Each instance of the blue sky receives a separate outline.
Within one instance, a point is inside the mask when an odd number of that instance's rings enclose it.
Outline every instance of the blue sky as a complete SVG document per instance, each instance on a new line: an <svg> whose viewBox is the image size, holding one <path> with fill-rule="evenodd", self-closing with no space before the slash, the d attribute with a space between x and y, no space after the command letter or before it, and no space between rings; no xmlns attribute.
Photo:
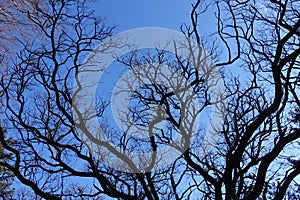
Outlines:
<svg viewBox="0 0 300 200"><path fill-rule="evenodd" d="M192 8L191 3L196 2L191 0L152 0L148 1L142 0L99 0L93 4L93 9L96 9L96 14L105 18L106 18L108 25L116 25L115 33L117 33L131 29L135 28L150 27L158 27L167 28L175 30L180 31L180 27L182 23L190 24L190 13ZM200 25L199 30L202 32L210 32L215 26L213 18L214 18L213 14L214 13L210 12L200 18ZM111 80L111 77L107 76L106 78ZM106 89L112 89L112 85ZM105 81L105 79L101 81Z"/></svg>
<svg viewBox="0 0 300 200"><path fill-rule="evenodd" d="M104 17L107 21L108 25L116 25L115 33L119 33L130 29L148 27L158 27L172 29L180 32L180 26L184 23L191 24L190 14L192 9L192 3L196 3L196 0L153 0L149 1L141 0L129 0L125 1L119 0L98 0L93 5L93 9L95 9L97 15ZM107 69L108 73L102 77L98 88L98 92L102 98L108 94L107 98L109 99L115 83L118 79L118 77L114 72L120 71L120 66L112 65ZM199 28L200 33L211 33L215 27L214 10L210 9L209 12L199 18L200 21ZM110 112L110 108L108 108L107 112ZM118 67L118 71L114 69Z"/></svg>
<svg viewBox="0 0 300 200"><path fill-rule="evenodd" d="M119 0L99 0L95 5L95 9L97 13L103 16L107 19L109 23L112 23L117 26L116 32L119 32L134 28L149 27L159 27L168 28L176 30L179 30L180 26L182 22L189 22L189 14L191 10L191 3L194 1L188 0L153 0L149 1L141 0L129 0L125 1Z"/></svg>

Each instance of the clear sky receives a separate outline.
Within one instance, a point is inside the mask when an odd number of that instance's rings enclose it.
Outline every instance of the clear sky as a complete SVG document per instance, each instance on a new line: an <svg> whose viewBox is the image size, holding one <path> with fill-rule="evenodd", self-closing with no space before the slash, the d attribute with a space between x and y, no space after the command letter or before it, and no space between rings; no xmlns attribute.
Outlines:
<svg viewBox="0 0 300 200"><path fill-rule="evenodd" d="M107 18L108 22L114 24L117 28L117 32L119 32L134 28L149 27L159 27L168 28L176 30L179 30L180 26L183 22L189 22L189 14L191 10L191 3L194 1L188 0L124 0L100 0L96 2L94 9L101 15Z"/></svg>
<svg viewBox="0 0 300 200"><path fill-rule="evenodd" d="M191 24L190 14L192 10L192 4L195 4L196 0L127 0L97 0L93 5L92 9L96 10L96 15L103 17L107 20L107 25L116 25L115 33L120 33L120 32L136 28L151 27L158 27L172 29L176 31L180 31L180 26L184 23ZM217 22L215 16L216 8L212 6L204 14L199 17L198 30L201 36L209 35L217 30Z"/></svg>

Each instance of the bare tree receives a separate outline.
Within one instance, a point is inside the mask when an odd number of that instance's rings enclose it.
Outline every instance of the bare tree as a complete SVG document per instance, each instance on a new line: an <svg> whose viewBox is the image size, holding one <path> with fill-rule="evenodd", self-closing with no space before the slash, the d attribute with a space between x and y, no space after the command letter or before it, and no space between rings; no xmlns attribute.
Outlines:
<svg viewBox="0 0 300 200"><path fill-rule="evenodd" d="M33 190L37 198L52 199L96 199L108 197L119 199L275 199L298 198L290 191L299 189L299 181L295 178L300 174L299 141L300 134L299 117L300 104L299 97L299 38L300 32L299 1L199 1L192 5L191 25L182 25L182 31L188 39L182 43L173 45L175 53L168 52L166 46L158 47L153 51L136 51L118 58L119 63L131 72L123 76L115 95L126 93L133 94L126 100L131 101L127 114L123 112L119 122L124 126L121 131L115 128L104 115L109 104L106 99L97 99L96 113L81 112L79 104L74 103L74 98L84 98L83 85L80 81L80 75L88 72L80 68L86 65L85 57L100 43L96 53L105 53L124 44L106 39L112 35L113 29L95 17L83 1L65 1L32 2L33 7L18 9L14 12L26 13L26 19L39 33L39 37L33 38L30 43L24 41L22 50L9 69L9 74L1 77L1 99L9 125L6 129L18 144L14 146L7 143L2 135L0 140L5 150L13 154L13 159L0 164L12 172L19 181ZM201 40L199 21L200 15L215 7L218 31L209 36L210 41ZM156 162L167 160L168 152L158 153L166 145L179 152L176 158L157 167ZM225 91L222 95L214 97L214 87L219 84L221 76L225 84ZM213 121L221 121L222 126L212 126L215 138L205 136L208 131L204 124L214 124ZM101 130L91 129L87 122L91 119L100 120ZM232 67L246 75L240 78L229 72ZM198 121L201 114L208 114L202 127ZM183 56L179 53L183 48L187 53ZM224 118L214 116L212 110ZM142 155L152 152L147 158ZM141 85L136 88L135 81ZM86 139L93 142L90 146ZM19 191L26 197L26 192ZM200 44L208 51L203 50Z"/></svg>
<svg viewBox="0 0 300 200"><path fill-rule="evenodd" d="M0 50L1 54L1 62L7 62L2 65L1 69L11 61L15 59L15 54L20 50L22 46L21 44L25 44L31 41L35 36L39 34L39 30L34 26L32 26L32 21L28 20L27 15L27 11L34 12L35 4L44 5L46 4L41 1L27 0L3 0L0 4L0 24L1 28L0 35L1 40L0 44L1 44Z"/></svg>

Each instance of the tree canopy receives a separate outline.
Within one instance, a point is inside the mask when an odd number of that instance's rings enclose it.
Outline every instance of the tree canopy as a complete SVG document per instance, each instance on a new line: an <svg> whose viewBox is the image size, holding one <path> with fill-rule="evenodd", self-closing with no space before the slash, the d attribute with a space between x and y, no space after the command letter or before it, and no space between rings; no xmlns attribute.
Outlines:
<svg viewBox="0 0 300 200"><path fill-rule="evenodd" d="M0 169L0 197L3 199L10 199L13 195L14 190L15 189L11 188L12 182L14 175L4 167L1 164ZM1 144L0 145L0 162L3 163L7 162L8 160L12 159L12 154L7 154L5 151L5 150ZM5 136L6 130L3 130L0 126L0 129L1 137L5 138ZM14 143L12 141L6 138L6 141L10 143Z"/></svg>
<svg viewBox="0 0 300 200"><path fill-rule="evenodd" d="M2 69L0 84L2 110L1 119L7 119L7 134L17 145L11 143L1 134L0 156L4 151L10 156L0 161L0 173L10 171L17 180L32 191L34 198L39 199L178 199L298 199L300 195L299 179L300 167L299 149L300 127L299 115L300 111L299 89L300 85L300 39L300 2L296 0L244 1L232 0L204 1L196 0L191 6L190 23L181 24L181 32L186 40L161 44L151 50L134 49L125 55L114 55L118 49L129 48L132 44L124 42L126 38L114 37L114 27L109 25L109 20L97 17L86 1L63 0L59 1L14 0L7 4L0 4L0 25L5 28L7 23L18 27L12 37L10 29L0 35L2 43L9 47L1 49L1 54L5 61L0 63ZM92 74L104 71L105 59L97 60L99 55L113 55L120 68L119 84L114 93L118 98L110 98L100 95L90 100L88 85L81 81L94 79ZM201 36L199 20L209 10L213 10L216 18L216 32ZM120 127L116 127L107 113L113 105L123 109L125 100L129 101L127 112L121 113L115 110L114 117L119 115L124 117L119 119ZM32 32L25 36L21 33L25 26L31 28ZM167 160L173 151L177 153L175 159ZM17 42L9 46L10 36ZM123 93L132 95L123 99ZM175 51L170 53L168 45ZM97 112L89 112L94 107ZM199 119L204 116L204 123ZM172 149L167 151L165 145ZM10 185L2 184L5 188Z"/></svg>

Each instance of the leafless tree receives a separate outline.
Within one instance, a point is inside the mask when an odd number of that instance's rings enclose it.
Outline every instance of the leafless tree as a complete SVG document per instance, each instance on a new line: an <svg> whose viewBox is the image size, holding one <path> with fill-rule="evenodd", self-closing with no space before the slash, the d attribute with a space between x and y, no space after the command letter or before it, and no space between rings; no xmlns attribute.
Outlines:
<svg viewBox="0 0 300 200"><path fill-rule="evenodd" d="M33 190L37 198L52 199L96 199L108 197L119 199L281 199L296 199L299 195L292 192L299 191L299 182L296 178L300 172L299 144L300 130L299 69L300 1L286 1L197 1L192 5L191 24L182 25L182 31L188 39L175 48L176 53L171 53L162 47L149 51L136 51L118 58L118 63L131 72L121 83L115 95L131 92L129 110L120 120L123 127L122 131L114 127L104 115L109 105L106 99L97 99L96 114L82 113L73 98L83 97L80 80L81 68L86 62L85 58L100 42L99 53L109 52L111 48L124 44L108 40L114 30L95 17L83 1L64 0L44 2L32 1L33 7L14 10L27 13L26 18L40 35L24 43L23 48L9 67L9 74L1 76L1 101L8 121L7 134L17 140L17 145L9 145L2 134L0 141L6 150L14 155L12 160L0 164L12 172L19 181ZM200 17L210 10L215 11L217 31L209 36L209 41L201 33ZM207 114L205 123L211 124L221 118L209 119L209 111L217 112L223 116L222 127L213 127L216 138L206 137L207 129L204 125L194 129L200 115ZM157 154L167 144L180 153L172 162L156 167L157 161L164 161L167 154ZM110 142L96 136L86 122L92 118L100 121L102 132ZM225 85L223 94L213 99L212 90L218 83L213 75L217 70ZM131 157L136 152L152 152L149 157ZM189 52L183 56L178 53L182 48ZM135 80L142 84L137 90L134 86ZM241 77L235 75L231 69L237 69ZM91 146L86 142L85 138L97 145ZM212 141L210 145L205 146L207 140ZM142 137L136 137L141 133L147 133ZM83 139L81 132L86 133Z"/></svg>

